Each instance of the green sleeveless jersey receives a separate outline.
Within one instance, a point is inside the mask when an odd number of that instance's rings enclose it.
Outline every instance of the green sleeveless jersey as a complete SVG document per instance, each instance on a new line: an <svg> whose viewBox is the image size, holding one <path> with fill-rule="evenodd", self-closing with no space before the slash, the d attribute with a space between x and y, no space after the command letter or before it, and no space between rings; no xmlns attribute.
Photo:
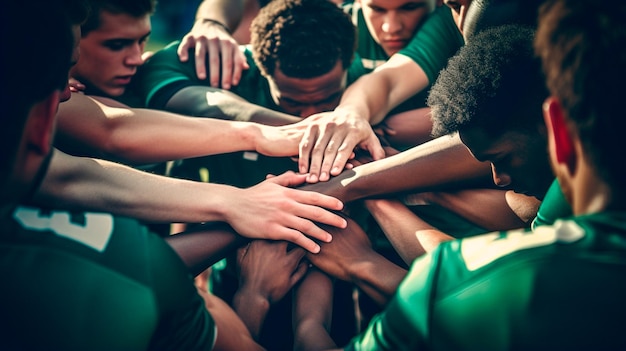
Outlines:
<svg viewBox="0 0 626 351"><path fill-rule="evenodd" d="M552 226L542 226L533 231L516 231L493 233L444 243L432 254L416 260L393 298L383 312L374 317L365 332L353 339L345 350L591 350L626 349L626 227L626 213L600 213L556 221Z"/></svg>
<svg viewBox="0 0 626 351"><path fill-rule="evenodd" d="M29 207L16 207L3 218L0 236L0 275L2 282L0 293L2 326L0 330L0 349L49 350L211 350L216 334L214 321L205 308L203 299L198 295L192 277L179 257L164 240L149 232L134 220L118 218L103 213L73 213Z"/></svg>

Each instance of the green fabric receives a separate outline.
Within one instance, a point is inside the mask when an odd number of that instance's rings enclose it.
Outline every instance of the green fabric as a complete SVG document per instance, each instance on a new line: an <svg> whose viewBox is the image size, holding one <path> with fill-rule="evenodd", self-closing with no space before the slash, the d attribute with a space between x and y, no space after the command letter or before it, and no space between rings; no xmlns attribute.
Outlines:
<svg viewBox="0 0 626 351"><path fill-rule="evenodd" d="M356 5L351 2L347 2L341 5L345 12L349 14L352 18L352 22L356 26L357 32L357 47L356 51L360 60L362 66L367 72L371 72L376 67L387 61L388 57L384 50L382 48L375 40L370 33L366 23L360 6Z"/></svg>
<svg viewBox="0 0 626 351"><path fill-rule="evenodd" d="M456 53L464 43L463 39L452 18L450 7L444 6L440 6L431 14L406 47L399 51L399 53L410 58L415 62L423 69L429 80L430 84L434 83L440 71L447 65L448 59Z"/></svg>
<svg viewBox="0 0 626 351"><path fill-rule="evenodd" d="M626 322L626 278L626 213L602 213L559 220L552 226L542 226L531 232L522 230L489 234L442 243L434 253L416 260L385 310L376 316L363 333L353 339L345 350L576 350L625 349L626 339L623 335L623 327Z"/></svg>
<svg viewBox="0 0 626 351"><path fill-rule="evenodd" d="M571 216L573 212L571 206L567 201L560 187L557 179L555 179L551 185L542 201L535 218L532 223L532 227L535 228L542 225L552 225L557 219Z"/></svg>
<svg viewBox="0 0 626 351"><path fill-rule="evenodd" d="M155 53L141 68L137 78L136 92L144 99L146 106L158 105L152 100L158 91L173 83L184 81L196 85L210 86L208 80L200 80L196 77L194 56L190 52L190 59L186 62L180 62L177 53L179 41L175 41ZM271 96L268 82L262 75L254 60L249 46L241 46L250 68L243 71L240 83L229 90L252 103L279 111L279 107L275 104ZM360 76L366 72L358 64L348 69L348 85Z"/></svg>
<svg viewBox="0 0 626 351"><path fill-rule="evenodd" d="M215 324L205 308L203 299L198 295L187 268L167 243L133 220L117 218L101 213L72 213L27 207L19 207L2 218L2 231L0 235L0 276L3 280L0 295L2 318L7 321L0 330L0 343L9 349L50 350L184 350L211 349L215 339Z"/></svg>

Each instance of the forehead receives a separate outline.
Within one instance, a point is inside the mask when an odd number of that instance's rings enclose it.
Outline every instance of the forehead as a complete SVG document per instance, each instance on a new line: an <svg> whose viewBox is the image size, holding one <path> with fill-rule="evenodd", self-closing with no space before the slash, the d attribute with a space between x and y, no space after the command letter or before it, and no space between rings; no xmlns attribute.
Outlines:
<svg viewBox="0 0 626 351"><path fill-rule="evenodd" d="M146 35L151 31L150 14L146 14L140 17L136 17L123 13L114 13L104 10L100 11L100 24L98 28L86 34L101 37L108 37L131 38L140 37Z"/></svg>
<svg viewBox="0 0 626 351"><path fill-rule="evenodd" d="M525 146L532 137L527 134L519 132L507 132L495 137L484 132L484 130L477 128L471 128L459 132L459 137L475 158L480 161L491 161L495 159L500 159L508 155L524 152L526 148Z"/></svg>
<svg viewBox="0 0 626 351"><path fill-rule="evenodd" d="M443 3L448 6L454 7L455 6L465 6L465 7L469 6L472 0L444 0Z"/></svg>
<svg viewBox="0 0 626 351"><path fill-rule="evenodd" d="M346 84L346 71L343 67L339 59L333 69L327 73L317 77L309 78L294 78L286 76L280 69L280 65L278 63L271 80L277 92L282 97L286 97L301 102L313 102L325 99L326 97L344 89Z"/></svg>
<svg viewBox="0 0 626 351"><path fill-rule="evenodd" d="M414 6L417 5L421 5L425 4L434 6L434 0L361 0L361 5L364 7L373 7L385 9L389 10L401 8L408 5Z"/></svg>

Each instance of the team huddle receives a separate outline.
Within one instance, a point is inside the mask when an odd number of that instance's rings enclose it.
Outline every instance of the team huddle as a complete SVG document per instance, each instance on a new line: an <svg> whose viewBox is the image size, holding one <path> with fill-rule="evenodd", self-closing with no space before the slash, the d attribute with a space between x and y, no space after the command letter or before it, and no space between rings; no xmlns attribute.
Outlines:
<svg viewBox="0 0 626 351"><path fill-rule="evenodd" d="M145 49L152 32L151 17L159 8L156 0L8 0L0 16L5 60L2 66L3 106L0 236L1 317L0 350L27 350L623 350L626 346L626 202L626 175L621 163L621 87L626 78L626 5L619 1L565 0L202 0L188 34L151 52Z"/></svg>

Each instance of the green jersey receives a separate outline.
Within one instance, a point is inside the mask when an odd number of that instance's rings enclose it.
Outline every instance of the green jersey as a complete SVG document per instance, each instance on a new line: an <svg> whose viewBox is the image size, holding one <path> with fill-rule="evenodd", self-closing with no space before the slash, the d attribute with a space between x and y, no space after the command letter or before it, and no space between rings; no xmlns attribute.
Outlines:
<svg viewBox="0 0 626 351"><path fill-rule="evenodd" d="M356 47L357 58L360 62L361 66L368 72L370 72L388 60L389 57L383 49L371 35L366 23L360 5L352 2L344 2L342 5L343 10L350 15L357 30L357 49Z"/></svg>
<svg viewBox="0 0 626 351"><path fill-rule="evenodd" d="M194 55L190 52L190 59L186 62L181 62L178 57L177 48L180 42L175 41L155 53L141 68L136 78L136 90L145 100L146 106L153 108L163 108L170 98L183 87L196 85L205 86L210 86L208 79L201 80L196 77ZM235 94L254 104L278 111L280 110L272 98L268 81L261 73L252 56L252 52L249 46L240 46L241 50L245 54L249 69L242 71L242 76L239 84L229 89ZM354 69L349 68L347 80L349 84L364 73L359 69ZM172 85L176 87L171 93L163 95L163 91L169 91Z"/></svg>
<svg viewBox="0 0 626 351"><path fill-rule="evenodd" d="M626 213L600 213L556 221L552 226L542 226L531 232L522 230L487 234L443 243L433 253L416 260L385 310L373 319L366 331L352 340L345 350L601 350L626 348L626 277Z"/></svg>
<svg viewBox="0 0 626 351"><path fill-rule="evenodd" d="M440 6L429 16L406 47L399 51L399 53L410 58L420 66L428 77L430 84L434 83L440 71L447 65L448 59L452 57L464 43L463 38L460 33L453 20L450 8L447 6Z"/></svg>
<svg viewBox="0 0 626 351"><path fill-rule="evenodd" d="M535 218L532 223L532 227L534 228L541 225L549 225L554 223L559 218L563 218L571 216L573 212L571 206L567 201L557 180L555 179L548 190L542 201Z"/></svg>
<svg viewBox="0 0 626 351"><path fill-rule="evenodd" d="M0 330L0 349L49 350L210 350L214 343L216 327L193 283L193 278L180 258L167 243L133 220L113 217L103 213L73 213L29 207L18 207L6 212L0 235L0 274L2 281L0 296L3 324Z"/></svg>

